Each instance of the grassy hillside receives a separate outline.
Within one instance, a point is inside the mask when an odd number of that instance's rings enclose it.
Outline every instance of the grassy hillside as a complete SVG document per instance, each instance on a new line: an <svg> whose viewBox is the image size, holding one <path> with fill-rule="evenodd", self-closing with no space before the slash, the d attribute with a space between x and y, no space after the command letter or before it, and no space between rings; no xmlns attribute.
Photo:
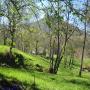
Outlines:
<svg viewBox="0 0 90 90"><path fill-rule="evenodd" d="M27 54L16 49L13 49L13 53L15 52L21 54L22 54L22 55L25 59L25 61L24 62L29 65L28 69L22 68L15 68L3 66L0 66L0 74L4 76L7 80L14 80L12 79L20 81L23 85L25 89L26 90L34 90L36 89L31 88L33 87L32 86L34 82L35 81L37 89L35 90L61 90L90 90L90 73L88 72L83 72L83 76L82 78L78 77L78 74L79 68L80 67L76 66L75 65L73 69L67 68L68 69L63 68L63 62L61 66L60 65L60 70L59 70L57 75L54 75L47 72L49 70L47 70L49 66L49 60L46 59L39 56L31 55ZM5 46L0 46L0 53L7 53L5 52L9 51L9 47ZM43 70L43 72L37 70L37 65L42 66ZM88 62L85 63L88 64Z"/></svg>

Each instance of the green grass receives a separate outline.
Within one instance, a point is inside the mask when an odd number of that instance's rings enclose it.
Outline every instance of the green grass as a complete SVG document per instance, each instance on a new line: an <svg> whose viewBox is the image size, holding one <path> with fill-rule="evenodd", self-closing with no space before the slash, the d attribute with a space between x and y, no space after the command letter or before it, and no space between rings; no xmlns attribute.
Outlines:
<svg viewBox="0 0 90 90"><path fill-rule="evenodd" d="M27 54L15 48L14 47L12 51L23 55L24 57L25 59L26 57L27 63L32 63L35 64L33 65L38 64L44 67L48 67L49 65L49 60L46 59L42 57L34 55ZM4 53L9 52L9 47L7 46L2 45L1 47L0 45L0 53Z"/></svg>
<svg viewBox="0 0 90 90"><path fill-rule="evenodd" d="M0 74L1 74L8 78L12 79L16 79L20 81L24 84L27 84L28 85L26 89L27 90L31 90L28 87L32 84L34 83L34 77L35 75L35 80L37 87L41 90L90 90L90 73L88 72L83 72L83 76L81 77L82 78L78 77L79 68L77 67L76 67L72 69L66 68L67 69L63 68L63 65L61 65L57 75L50 74L45 72L39 72L35 70L31 71L33 70L29 71L31 70L28 71L24 69L20 68L21 69L10 68L4 67L0 67ZM43 58L39 56L31 55L29 55L16 49L13 49L13 52L21 53L28 61L29 62L35 64L33 65L38 64L39 64L46 68L50 67L49 66L48 60ZM10 49L6 46L0 46L0 52L3 52L4 53Z"/></svg>
<svg viewBox="0 0 90 90"><path fill-rule="evenodd" d="M28 72L24 70L9 68L4 67L0 67L0 73L3 74L3 75L13 79L13 78L18 80L22 82L22 83L29 84L31 85L34 81L34 74L35 76L36 84L38 85L38 89L39 88L42 90L89 90L90 88L90 77L89 75L90 73L85 74L85 72L82 78L77 77L79 76L73 75L71 75L68 71L67 75L65 74L64 76L63 73L58 74L56 75L52 75L48 73L42 73L35 71L36 72L32 72L34 71ZM88 77L88 78L85 77L89 76Z"/></svg>

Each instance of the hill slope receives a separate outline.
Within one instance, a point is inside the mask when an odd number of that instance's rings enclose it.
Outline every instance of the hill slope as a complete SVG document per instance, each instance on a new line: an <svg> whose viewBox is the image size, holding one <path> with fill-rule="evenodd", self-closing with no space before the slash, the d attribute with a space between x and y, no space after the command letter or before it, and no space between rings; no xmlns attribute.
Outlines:
<svg viewBox="0 0 90 90"><path fill-rule="evenodd" d="M24 55L22 56L26 59L26 63L30 65L31 63L32 65L31 70L29 66L28 69L20 68L14 68L10 67L0 66L0 74L7 79L15 79L21 82L24 86L25 90L89 90L90 88L90 73L88 72L83 72L83 76L82 78L78 77L78 69L79 71L78 67L75 66L74 68L70 70L69 68L66 69L62 67L62 64L59 71L57 75L49 74L47 71L47 69L49 66L48 60L43 58L39 56L31 55L29 55L16 49L13 49L13 53L14 52ZM8 51L9 49L9 47L5 46L0 46L0 53L4 53ZM44 71L45 72L42 72L38 71L35 67L37 64L43 67ZM34 82L35 84L37 88L38 89L33 89L32 86Z"/></svg>

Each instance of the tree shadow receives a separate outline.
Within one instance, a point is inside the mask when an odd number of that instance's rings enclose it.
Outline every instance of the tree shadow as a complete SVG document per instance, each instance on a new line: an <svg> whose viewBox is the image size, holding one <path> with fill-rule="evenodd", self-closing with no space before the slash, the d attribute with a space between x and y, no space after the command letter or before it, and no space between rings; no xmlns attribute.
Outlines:
<svg viewBox="0 0 90 90"><path fill-rule="evenodd" d="M5 75L0 74L0 90L40 90L42 89L38 88L38 86L35 82L34 84L34 80L32 84L32 82L30 83L25 82L27 81L21 82L19 81L15 78L9 77L3 76Z"/></svg>
<svg viewBox="0 0 90 90"><path fill-rule="evenodd" d="M12 67L17 67L15 68L20 67L22 66L23 68L25 65L24 66L25 57L24 59L23 55L17 53L13 53L8 52L4 53L0 53L0 65L2 65Z"/></svg>
<svg viewBox="0 0 90 90"><path fill-rule="evenodd" d="M78 85L84 86L90 89L90 82L85 80L76 79L66 80L66 79L64 80L68 83L70 83Z"/></svg>
<svg viewBox="0 0 90 90"><path fill-rule="evenodd" d="M21 82L15 79L10 79L1 74L0 75L0 90L24 90L23 86Z"/></svg>

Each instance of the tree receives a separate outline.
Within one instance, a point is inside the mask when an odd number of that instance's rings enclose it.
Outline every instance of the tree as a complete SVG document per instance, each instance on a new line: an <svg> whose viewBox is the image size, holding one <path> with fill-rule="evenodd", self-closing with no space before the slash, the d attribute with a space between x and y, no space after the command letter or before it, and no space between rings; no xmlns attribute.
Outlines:
<svg viewBox="0 0 90 90"><path fill-rule="evenodd" d="M84 39L82 52L81 63L80 68L79 75L81 78L83 66L84 54L86 43L87 30L87 18L88 6L88 0L87 1L85 5L86 6L85 10L85 13L83 14L85 14L83 18L84 18L84 31L85 29L84 35Z"/></svg>
<svg viewBox="0 0 90 90"><path fill-rule="evenodd" d="M70 11L67 11L68 9L68 5L66 4L71 4L71 1L69 0L70 1L65 1L65 2L61 0L62 1L58 0L51 0L53 1L48 0L48 2L49 4L50 2L49 7L45 6L42 1L43 0L40 0L40 1L44 7L44 10L46 14L47 19L46 20L46 24L47 24L49 28L50 42L50 66L51 70L50 70L51 72L56 74L58 70L60 64L64 54L67 41L69 40L72 35L74 31L75 30L68 29L69 27L69 15ZM52 58L54 54L53 52L54 48L51 48L56 45L52 45L54 44L53 43L54 41L52 37L55 36L56 43L55 41L56 44L57 44L56 48L57 46L56 56L58 57L54 58L55 59L53 64L52 66L53 59L53 58ZM65 22L63 17L65 17L61 14L65 13L63 12L67 12L68 13L67 18L67 28L65 28L65 23L63 22ZM64 9L61 3L64 2L66 5L66 11ZM65 43L62 45L63 42L62 39L65 34ZM53 33L55 34L52 34Z"/></svg>

